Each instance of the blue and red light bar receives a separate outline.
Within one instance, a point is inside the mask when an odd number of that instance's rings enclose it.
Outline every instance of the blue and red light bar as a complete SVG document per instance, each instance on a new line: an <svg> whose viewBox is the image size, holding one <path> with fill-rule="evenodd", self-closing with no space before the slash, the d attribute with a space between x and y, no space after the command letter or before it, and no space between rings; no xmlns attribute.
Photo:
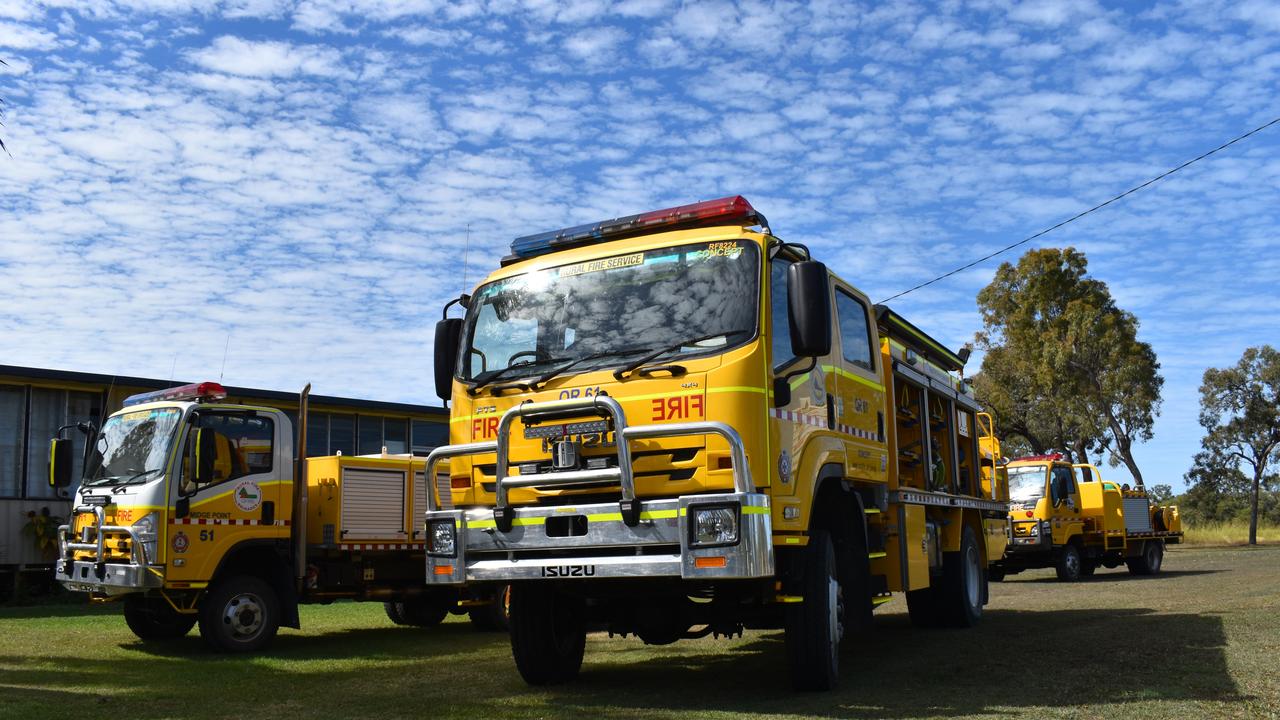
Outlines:
<svg viewBox="0 0 1280 720"><path fill-rule="evenodd" d="M601 221L517 238L511 245L512 254L501 261L503 265L561 249L655 232L727 224L758 225L767 228L767 220L743 197L738 195Z"/></svg>
<svg viewBox="0 0 1280 720"><path fill-rule="evenodd" d="M1033 455L1016 458L1015 462L1020 461L1059 461L1064 459L1064 454L1057 452L1041 455Z"/></svg>
<svg viewBox="0 0 1280 720"><path fill-rule="evenodd" d="M200 402L221 400L226 398L227 392L223 386L215 382L202 382L169 388L162 390L132 395L123 402L123 406L129 406L162 401L187 401L194 400Z"/></svg>

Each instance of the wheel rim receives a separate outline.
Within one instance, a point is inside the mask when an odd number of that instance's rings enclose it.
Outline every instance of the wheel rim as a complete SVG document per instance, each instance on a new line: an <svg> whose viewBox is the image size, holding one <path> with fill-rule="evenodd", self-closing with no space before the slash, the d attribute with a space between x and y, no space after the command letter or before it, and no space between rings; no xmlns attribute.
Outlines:
<svg viewBox="0 0 1280 720"><path fill-rule="evenodd" d="M252 593L241 593L231 598L224 609L223 622L233 639L240 641L252 640L261 631L264 624L264 605L260 597Z"/></svg>
<svg viewBox="0 0 1280 720"><path fill-rule="evenodd" d="M1075 552L1067 551L1067 552L1064 558L1064 563L1069 576L1075 576L1079 574L1080 568L1080 561L1078 556Z"/></svg>
<svg viewBox="0 0 1280 720"><path fill-rule="evenodd" d="M976 607L980 600L980 570L977 549L971 545L967 549L965 554L966 572L965 584L967 597L970 607Z"/></svg>

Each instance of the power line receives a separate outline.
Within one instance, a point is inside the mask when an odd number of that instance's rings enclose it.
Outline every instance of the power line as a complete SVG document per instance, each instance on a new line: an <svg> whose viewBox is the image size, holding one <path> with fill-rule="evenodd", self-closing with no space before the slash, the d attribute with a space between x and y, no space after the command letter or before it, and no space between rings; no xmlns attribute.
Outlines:
<svg viewBox="0 0 1280 720"><path fill-rule="evenodd" d="M879 304L883 304L928 286L953 275L973 267L1010 250L1047 234L1126 197L1223 150L1267 128L1280 122L1280 116L1255 128L1215 148L1177 166L1099 204L1045 229L976 260L883 300Z"/></svg>

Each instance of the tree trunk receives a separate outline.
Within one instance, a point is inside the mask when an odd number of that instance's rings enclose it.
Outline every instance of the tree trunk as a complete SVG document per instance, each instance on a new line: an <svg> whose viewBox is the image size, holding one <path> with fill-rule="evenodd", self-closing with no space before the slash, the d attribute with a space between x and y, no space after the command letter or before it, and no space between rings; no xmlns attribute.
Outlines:
<svg viewBox="0 0 1280 720"><path fill-rule="evenodd" d="M1262 471L1256 469L1254 475L1251 502L1249 537L1248 541L1249 545L1257 545L1258 510Z"/></svg>
<svg viewBox="0 0 1280 720"><path fill-rule="evenodd" d="M1144 487L1143 477L1131 452L1131 445L1128 435L1123 430L1112 414L1108 411L1109 424L1115 443L1115 448L1112 452L1119 457L1131 474L1137 487Z"/></svg>

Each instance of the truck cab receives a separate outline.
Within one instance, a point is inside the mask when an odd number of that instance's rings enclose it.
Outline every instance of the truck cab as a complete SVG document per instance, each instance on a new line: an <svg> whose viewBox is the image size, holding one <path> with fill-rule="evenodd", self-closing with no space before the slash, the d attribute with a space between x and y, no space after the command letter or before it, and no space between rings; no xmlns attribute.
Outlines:
<svg viewBox="0 0 1280 720"><path fill-rule="evenodd" d="M1125 563L1134 574L1155 574L1161 567L1165 544L1181 542L1181 526L1176 506L1160 507L1153 504L1143 488L1134 489L1103 480L1095 465L1070 463L1060 452L1019 458L1005 465L1009 489L1009 542L1004 558L991 569L994 576L1000 577L1036 567L1054 567L1060 580L1073 581L1093 574L1098 567L1115 567Z"/></svg>

